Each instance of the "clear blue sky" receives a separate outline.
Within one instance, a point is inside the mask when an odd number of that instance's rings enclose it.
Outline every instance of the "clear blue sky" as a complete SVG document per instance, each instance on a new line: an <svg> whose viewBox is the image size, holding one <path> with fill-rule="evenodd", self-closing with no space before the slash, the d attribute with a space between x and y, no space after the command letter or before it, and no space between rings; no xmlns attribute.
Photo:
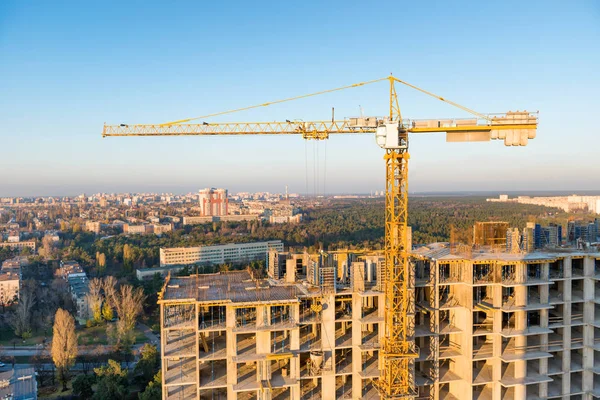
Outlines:
<svg viewBox="0 0 600 400"><path fill-rule="evenodd" d="M460 145L445 143L443 134L414 138L411 143L410 191L485 190L600 190L600 116L600 2L594 0L562 1L388 1L217 2L113 1L89 2L0 0L0 196L77 194L104 191L189 191L208 186L226 187L233 191L283 191L286 183L292 192L304 193L308 177L309 192L313 192L316 145L296 137L158 138L101 138L102 123L151 123L191 117L382 77L389 73L482 112L501 112L518 109L541 110L538 137L525 148L506 148L499 142ZM382 153L371 136L355 138L340 136L318 145L319 192L366 192L383 189L384 175ZM384 83L230 116L225 120L329 119L332 105L338 117L357 115L361 105L365 114L384 115L388 89ZM415 118L465 116L461 111L403 88L399 95L404 116Z"/></svg>

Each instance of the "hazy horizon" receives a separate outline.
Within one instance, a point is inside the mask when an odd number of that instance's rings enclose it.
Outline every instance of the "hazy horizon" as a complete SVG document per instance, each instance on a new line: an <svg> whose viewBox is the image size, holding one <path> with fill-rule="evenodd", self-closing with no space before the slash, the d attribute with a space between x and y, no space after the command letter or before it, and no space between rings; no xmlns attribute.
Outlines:
<svg viewBox="0 0 600 400"><path fill-rule="evenodd" d="M43 192L27 194L4 194L0 190L0 197L9 198L57 197L74 197L84 194L89 196L100 193L109 194L121 194L128 193L132 194L151 193L159 194L162 193L167 193L175 195L184 195L190 193L196 193L200 190L207 187L215 187L224 188L229 191L229 195L234 195L243 192L257 193L262 192L267 192L275 194L285 194L285 188L274 188L270 190L259 187L251 189L238 190L216 185L209 185L187 189L174 187L169 190L153 187L146 190L95 190L90 187L90 189L78 192L70 191L61 192L59 191ZM548 189L546 190L462 190L449 191L445 190L437 191L409 191L409 195L414 196L496 196L502 194L506 194L510 197L522 195L541 196L558 196L577 195L600 196L600 190L554 190ZM380 188L370 191L317 193L318 196L352 195L370 195L385 190ZM288 189L289 194L297 194L301 196L313 197L316 193L312 192L307 193ZM29 188L30 191L35 189Z"/></svg>

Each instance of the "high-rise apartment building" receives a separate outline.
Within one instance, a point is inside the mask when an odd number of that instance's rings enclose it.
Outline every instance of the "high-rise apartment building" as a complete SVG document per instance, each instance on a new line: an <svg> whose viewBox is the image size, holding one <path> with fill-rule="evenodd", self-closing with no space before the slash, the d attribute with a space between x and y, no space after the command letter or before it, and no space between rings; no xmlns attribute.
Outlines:
<svg viewBox="0 0 600 400"><path fill-rule="evenodd" d="M201 216L224 216L228 214L228 191L224 189L207 188L199 191L199 201Z"/></svg>
<svg viewBox="0 0 600 400"><path fill-rule="evenodd" d="M163 399L300 399L305 400L380 399L375 383L380 376L379 355L385 335L385 307L381 284L383 255L375 253L342 257L333 252L328 254L309 254L293 259L294 254L273 254L271 269L288 279L257 279L248 271L169 278L160 294ZM449 245L435 244L413 251L415 313L410 315L409 336L415 340L420 355L412 363L418 399L502 400L507 399L592 399L600 397L600 253L565 249L555 251L514 254L483 249L451 254ZM342 262L342 274L328 273Z"/></svg>

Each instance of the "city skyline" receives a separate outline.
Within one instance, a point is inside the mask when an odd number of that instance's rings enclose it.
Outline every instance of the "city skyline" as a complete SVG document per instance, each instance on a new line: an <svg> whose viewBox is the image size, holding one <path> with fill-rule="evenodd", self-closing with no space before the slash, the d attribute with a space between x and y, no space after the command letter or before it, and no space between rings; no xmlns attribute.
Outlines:
<svg viewBox="0 0 600 400"><path fill-rule="evenodd" d="M474 143L455 147L439 135L413 135L411 141L410 192L438 191L593 190L600 186L599 166L568 161L573 157L593 160L599 143L591 117L599 104L593 94L600 88L598 48L600 7L590 0L564 6L561 2L535 2L526 7L516 1L470 8L467 14L454 4L437 4L433 14L426 4L406 4L403 15L428 15L427 19L404 18L403 24L372 23L358 34L346 34L351 20L365 22L364 7L336 4L279 5L259 14L250 6L190 5L185 13L150 2L144 8L119 4L116 13L107 4L61 7L48 3L3 2L0 6L0 54L8 55L0 66L0 112L3 155L0 159L0 196L114 191L191 190L203 181L240 191L259 187L272 191L287 184L296 192L342 193L366 193L384 186L383 153L371 135L350 138L333 137L325 143L305 142L298 137L154 138L101 139L102 123L157 123L251 105L382 77L392 72L397 76L481 112L499 112L514 109L541 110L538 137L526 148L507 151L501 143ZM332 106L339 118L359 115L381 115L386 111L387 89L384 83L233 115L212 121L310 119L330 119ZM402 87L399 98L404 115L414 118L467 116L446 105ZM225 15L229 17L204 18L202 24L194 23L196 15ZM316 14L338 16L318 24ZM388 10L393 3L381 2L375 9ZM356 52L367 52L375 57L355 57ZM295 15L293 19L276 19L275 15ZM316 22L308 33L304 21Z"/></svg>

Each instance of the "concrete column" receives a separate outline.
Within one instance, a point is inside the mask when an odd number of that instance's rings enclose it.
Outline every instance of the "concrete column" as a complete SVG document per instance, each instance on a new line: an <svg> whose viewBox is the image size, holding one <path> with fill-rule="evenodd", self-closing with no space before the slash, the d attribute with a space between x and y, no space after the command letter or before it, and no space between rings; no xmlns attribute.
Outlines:
<svg viewBox="0 0 600 400"><path fill-rule="evenodd" d="M355 292L352 298L352 350L353 348L352 357L352 399L357 400L362 398L362 379L359 373L362 371L362 352L359 346L362 344L362 329L360 321L361 315L360 308L361 310L361 296ZM379 334L382 335L381 328Z"/></svg>
<svg viewBox="0 0 600 400"><path fill-rule="evenodd" d="M237 398L236 394L233 390L233 385L237 384L237 364L233 361L233 357L237 356L236 335L232 330L235 328L236 318L235 308L228 306L226 308L226 344L227 366L227 398Z"/></svg>
<svg viewBox="0 0 600 400"><path fill-rule="evenodd" d="M323 400L336 400L335 381L335 297L334 293L324 296L326 306L323 307L322 330L322 335L321 339L324 356L324 361L325 367L331 367L328 369L323 370L322 377L322 396Z"/></svg>
<svg viewBox="0 0 600 400"><path fill-rule="evenodd" d="M161 330L160 341L161 363L161 370L166 372L167 363L165 358L166 338L167 331L164 328L165 324L164 317L164 305L162 302L160 305L160 322ZM167 388L165 384L166 373L164 372L161 374L162 378L162 398L167 398Z"/></svg>
<svg viewBox="0 0 600 400"><path fill-rule="evenodd" d="M200 386L199 365L198 361L200 357L199 332L198 333L199 323L199 310L200 308L198 302L195 305L195 326L194 330L195 336L195 346L196 360L195 364L196 372L195 374L197 382L196 388L197 392L197 397L200 398Z"/></svg>
<svg viewBox="0 0 600 400"><path fill-rule="evenodd" d="M270 331L260 330L256 330L256 350L257 354L264 354L272 352L271 333ZM256 306L256 313L257 317L256 320L256 324L258 329L265 326L269 326L270 312L270 306Z"/></svg>

